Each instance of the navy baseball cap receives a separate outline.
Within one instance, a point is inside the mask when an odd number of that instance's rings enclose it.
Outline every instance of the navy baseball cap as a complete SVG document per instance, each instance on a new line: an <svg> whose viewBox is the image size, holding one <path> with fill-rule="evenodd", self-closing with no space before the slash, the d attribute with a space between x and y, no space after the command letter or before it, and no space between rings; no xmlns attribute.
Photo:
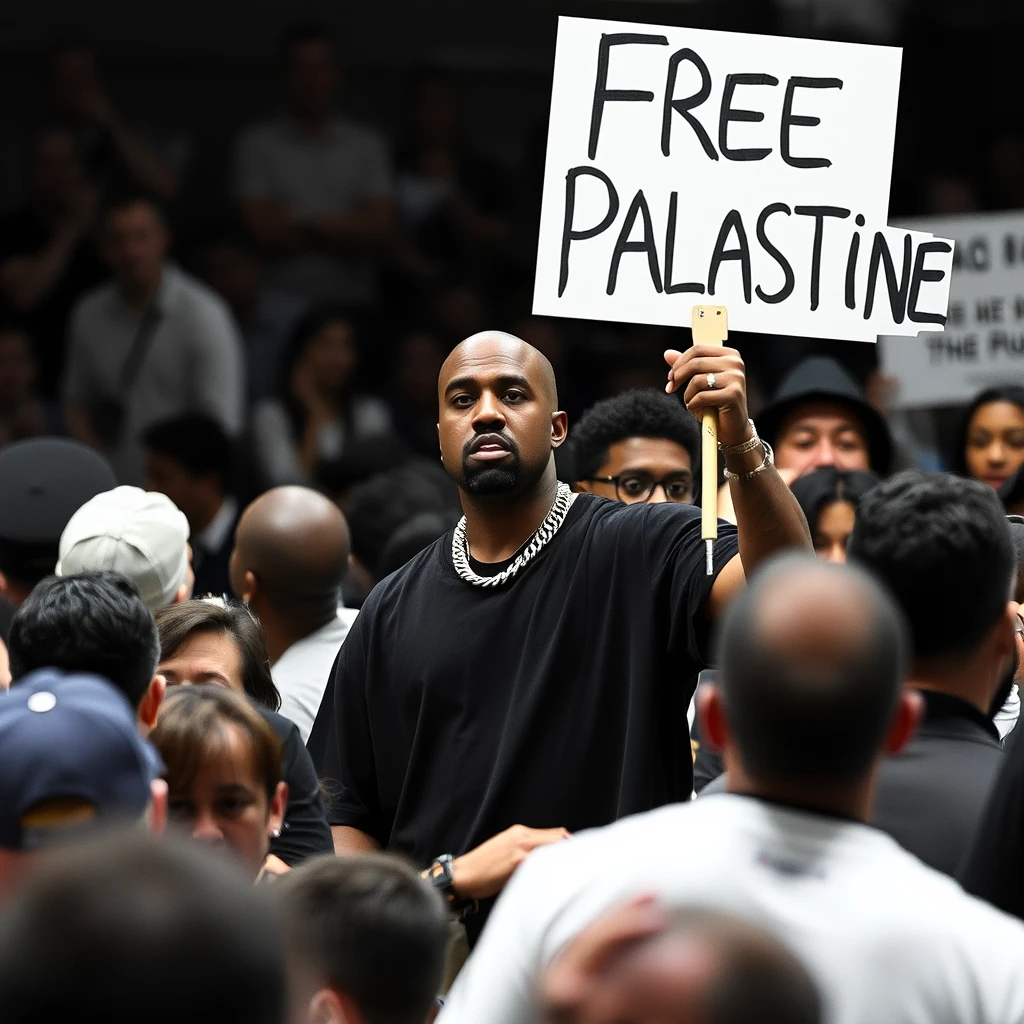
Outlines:
<svg viewBox="0 0 1024 1024"><path fill-rule="evenodd" d="M54 669L41 669L26 676L0 695L0 848L27 851L60 839L65 833L59 812L37 820L37 813L45 808L75 807L74 830L86 826L141 819L151 797L151 782L162 774L163 765L153 746L139 734L136 716L127 699L107 681L95 675L64 673Z"/></svg>

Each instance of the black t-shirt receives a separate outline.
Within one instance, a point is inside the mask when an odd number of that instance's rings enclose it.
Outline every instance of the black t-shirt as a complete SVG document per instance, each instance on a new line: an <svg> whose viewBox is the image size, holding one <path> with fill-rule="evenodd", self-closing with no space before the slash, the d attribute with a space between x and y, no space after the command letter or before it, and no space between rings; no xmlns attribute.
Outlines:
<svg viewBox="0 0 1024 1024"><path fill-rule="evenodd" d="M476 587L458 578L451 560L451 531L374 588L340 652L307 747L329 794L329 821L357 828L423 866L442 853L462 854L513 824L579 830L691 796L693 769L686 714L696 674L706 658L707 626L704 607L714 577L706 577L699 508L680 505L626 505L580 494L556 536L513 579L495 588ZM736 529L723 523L715 550L716 573L737 553Z"/></svg>
<svg viewBox="0 0 1024 1024"><path fill-rule="evenodd" d="M33 340L39 365L39 388L46 395L53 398L64 365L67 323L71 309L80 296L109 276L102 264L91 239L85 238L77 245L54 284L30 312L18 314L12 307L6 307L7 313L23 321ZM0 265L13 257L29 257L38 255L53 239L52 230L34 208L26 206L10 214L0 222Z"/></svg>
<svg viewBox="0 0 1024 1024"><path fill-rule="evenodd" d="M292 868L313 855L335 852L317 777L312 761L302 741L298 728L290 719L264 708L257 708L282 742L282 778L288 784L289 790L286 814L280 836L271 840L270 851Z"/></svg>

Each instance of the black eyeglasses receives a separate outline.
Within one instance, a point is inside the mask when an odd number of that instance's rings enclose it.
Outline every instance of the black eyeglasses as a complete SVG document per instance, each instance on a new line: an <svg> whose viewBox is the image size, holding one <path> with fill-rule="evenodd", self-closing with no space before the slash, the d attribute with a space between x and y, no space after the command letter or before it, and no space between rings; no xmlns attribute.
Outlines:
<svg viewBox="0 0 1024 1024"><path fill-rule="evenodd" d="M1024 515L1014 514L1007 514L1005 518L1010 523L1015 524L1024 525Z"/></svg>
<svg viewBox="0 0 1024 1024"><path fill-rule="evenodd" d="M637 503L649 501L656 488L661 485L668 501L680 503L689 503L692 498L692 476L687 473L676 473L661 479L655 479L651 474L638 471L633 471L615 476L586 478L590 482L598 482L615 485L617 499L625 503Z"/></svg>

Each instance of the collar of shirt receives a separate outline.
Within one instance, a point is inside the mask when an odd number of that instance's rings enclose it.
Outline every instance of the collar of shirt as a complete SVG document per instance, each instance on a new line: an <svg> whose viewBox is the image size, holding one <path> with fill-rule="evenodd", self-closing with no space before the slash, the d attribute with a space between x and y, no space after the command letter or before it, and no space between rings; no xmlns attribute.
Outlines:
<svg viewBox="0 0 1024 1024"><path fill-rule="evenodd" d="M226 497L217 513L205 529L195 535L194 540L199 553L210 553L219 550L226 540L236 517L237 509L237 504L234 497Z"/></svg>
<svg viewBox="0 0 1024 1024"><path fill-rule="evenodd" d="M998 730L991 718L985 715L970 703L958 697L940 691L920 689L918 691L924 700L925 710L922 726L931 726L953 719L957 719L968 722L981 729L991 738L999 742Z"/></svg>

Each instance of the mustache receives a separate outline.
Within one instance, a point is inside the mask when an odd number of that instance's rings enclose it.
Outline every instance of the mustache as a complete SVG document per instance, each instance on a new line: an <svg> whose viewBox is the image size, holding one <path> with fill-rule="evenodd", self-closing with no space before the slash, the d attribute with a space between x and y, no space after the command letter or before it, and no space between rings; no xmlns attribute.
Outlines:
<svg viewBox="0 0 1024 1024"><path fill-rule="evenodd" d="M506 447L511 454L517 458L520 456L518 446L512 438L502 432L489 431L484 433L477 434L465 443L462 450L462 457L464 461L483 446L490 444L500 444Z"/></svg>

